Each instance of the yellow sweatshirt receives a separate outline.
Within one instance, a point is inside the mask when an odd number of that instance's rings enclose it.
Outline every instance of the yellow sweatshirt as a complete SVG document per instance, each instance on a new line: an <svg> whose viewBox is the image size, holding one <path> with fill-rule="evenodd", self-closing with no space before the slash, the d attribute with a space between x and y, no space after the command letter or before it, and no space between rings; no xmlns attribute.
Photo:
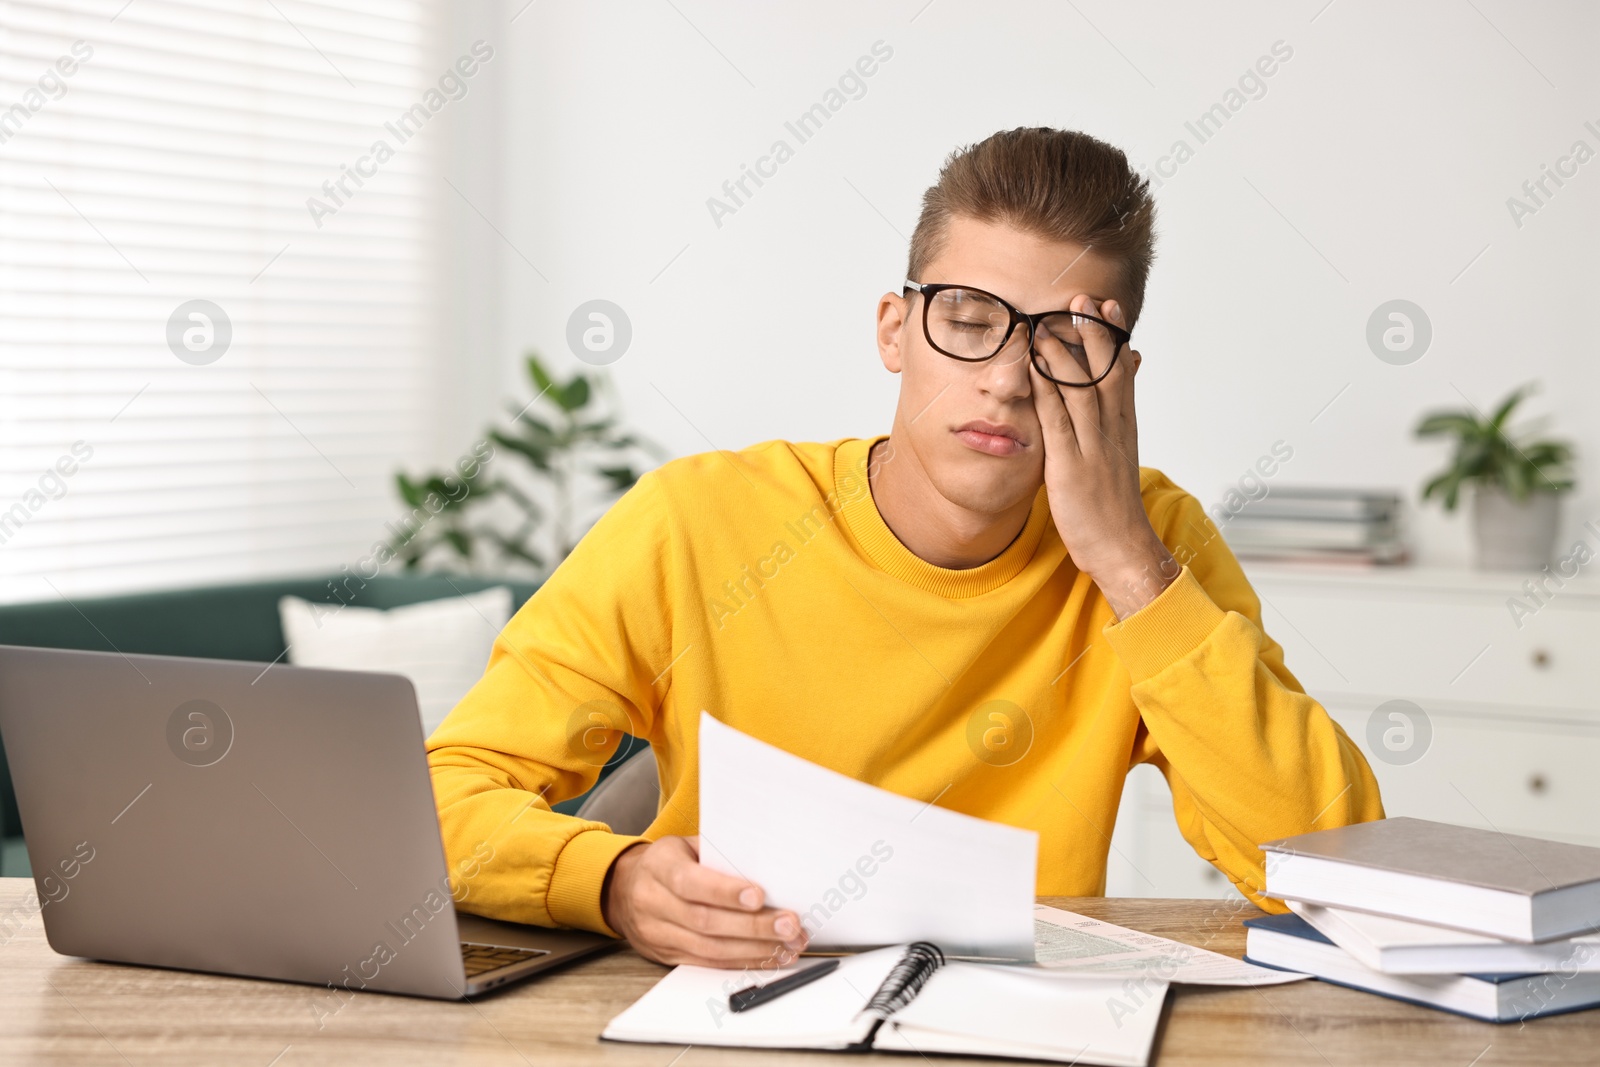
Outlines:
<svg viewBox="0 0 1600 1067"><path fill-rule="evenodd" d="M1252 900L1268 909L1260 841L1383 817L1377 783L1359 750L1284 666L1281 647L1262 632L1257 596L1198 502L1154 469L1142 469L1142 498L1155 530L1186 567L1154 601L1119 623L1091 579L1071 563L1040 488L1024 530L1000 556L973 569L944 569L922 560L898 542L875 508L865 475L870 438L822 443L773 442L677 459L646 475L605 514L500 634L484 676L428 740L430 767L457 898L463 909L516 921L610 932L599 907L603 880L616 855L639 839L550 810L549 804L587 791L623 732L647 739L656 751L663 801L644 839L697 833L697 722L702 708L736 728L821 765L908 797L1039 833L1039 894L1103 894L1108 849L1127 769L1146 761L1166 775L1182 835Z"/></svg>

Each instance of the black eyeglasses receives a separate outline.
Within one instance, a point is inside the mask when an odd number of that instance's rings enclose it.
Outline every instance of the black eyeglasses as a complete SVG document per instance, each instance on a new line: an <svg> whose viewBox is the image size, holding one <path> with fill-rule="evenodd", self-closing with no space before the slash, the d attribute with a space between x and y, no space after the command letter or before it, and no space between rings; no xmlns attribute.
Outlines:
<svg viewBox="0 0 1600 1067"><path fill-rule="evenodd" d="M968 286L949 284L924 284L906 279L903 291L916 291L924 297L922 320L925 337L935 350L951 358L967 362L987 361L1004 349L1019 324L1027 324L1029 353L1041 375L1058 384L1074 387L1091 387L1104 379L1131 338L1130 332L1105 320L1080 312L1058 311L1027 315L996 295ZM1098 375L1091 368L1082 330L1085 323L1098 323L1114 340L1112 358ZM1041 324L1065 351L1046 357L1034 344Z"/></svg>

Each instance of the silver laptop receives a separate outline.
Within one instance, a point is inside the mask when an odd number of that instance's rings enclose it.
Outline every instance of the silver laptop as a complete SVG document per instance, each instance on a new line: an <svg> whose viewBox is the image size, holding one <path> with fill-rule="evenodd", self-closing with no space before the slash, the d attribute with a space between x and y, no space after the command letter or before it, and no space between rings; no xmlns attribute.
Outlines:
<svg viewBox="0 0 1600 1067"><path fill-rule="evenodd" d="M59 953L111 961L323 985L328 1006L348 1001L347 989L459 999L618 945L609 937L488 920L454 907L413 686L402 676L212 660L0 646L0 724L49 943ZM471 908L473 864L514 861L491 833L468 861L455 893Z"/></svg>

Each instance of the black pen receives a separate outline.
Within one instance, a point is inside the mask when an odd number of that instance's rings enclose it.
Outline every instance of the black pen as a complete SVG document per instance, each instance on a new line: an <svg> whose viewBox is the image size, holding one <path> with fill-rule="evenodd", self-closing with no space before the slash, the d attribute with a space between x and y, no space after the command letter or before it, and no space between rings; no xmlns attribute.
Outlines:
<svg viewBox="0 0 1600 1067"><path fill-rule="evenodd" d="M842 960L838 958L833 958L810 966L768 984L751 986L731 994L728 1001L730 1012L742 1012L766 1003L825 976L837 968Z"/></svg>

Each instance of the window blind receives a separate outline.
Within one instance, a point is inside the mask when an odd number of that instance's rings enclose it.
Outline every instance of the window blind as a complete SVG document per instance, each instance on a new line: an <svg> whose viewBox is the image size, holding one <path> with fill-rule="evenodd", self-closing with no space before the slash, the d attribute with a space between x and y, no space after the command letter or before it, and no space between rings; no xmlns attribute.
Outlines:
<svg viewBox="0 0 1600 1067"><path fill-rule="evenodd" d="M432 268L437 175L427 135L399 143L384 127L406 113L418 127L432 112L412 110L435 80L430 3L401 0L0 0L0 600L37 600L295 573L331 572L364 556L399 510L391 490L393 470L427 461L429 399L437 382ZM370 147L384 135L395 150L380 164L370 161Z"/></svg>

